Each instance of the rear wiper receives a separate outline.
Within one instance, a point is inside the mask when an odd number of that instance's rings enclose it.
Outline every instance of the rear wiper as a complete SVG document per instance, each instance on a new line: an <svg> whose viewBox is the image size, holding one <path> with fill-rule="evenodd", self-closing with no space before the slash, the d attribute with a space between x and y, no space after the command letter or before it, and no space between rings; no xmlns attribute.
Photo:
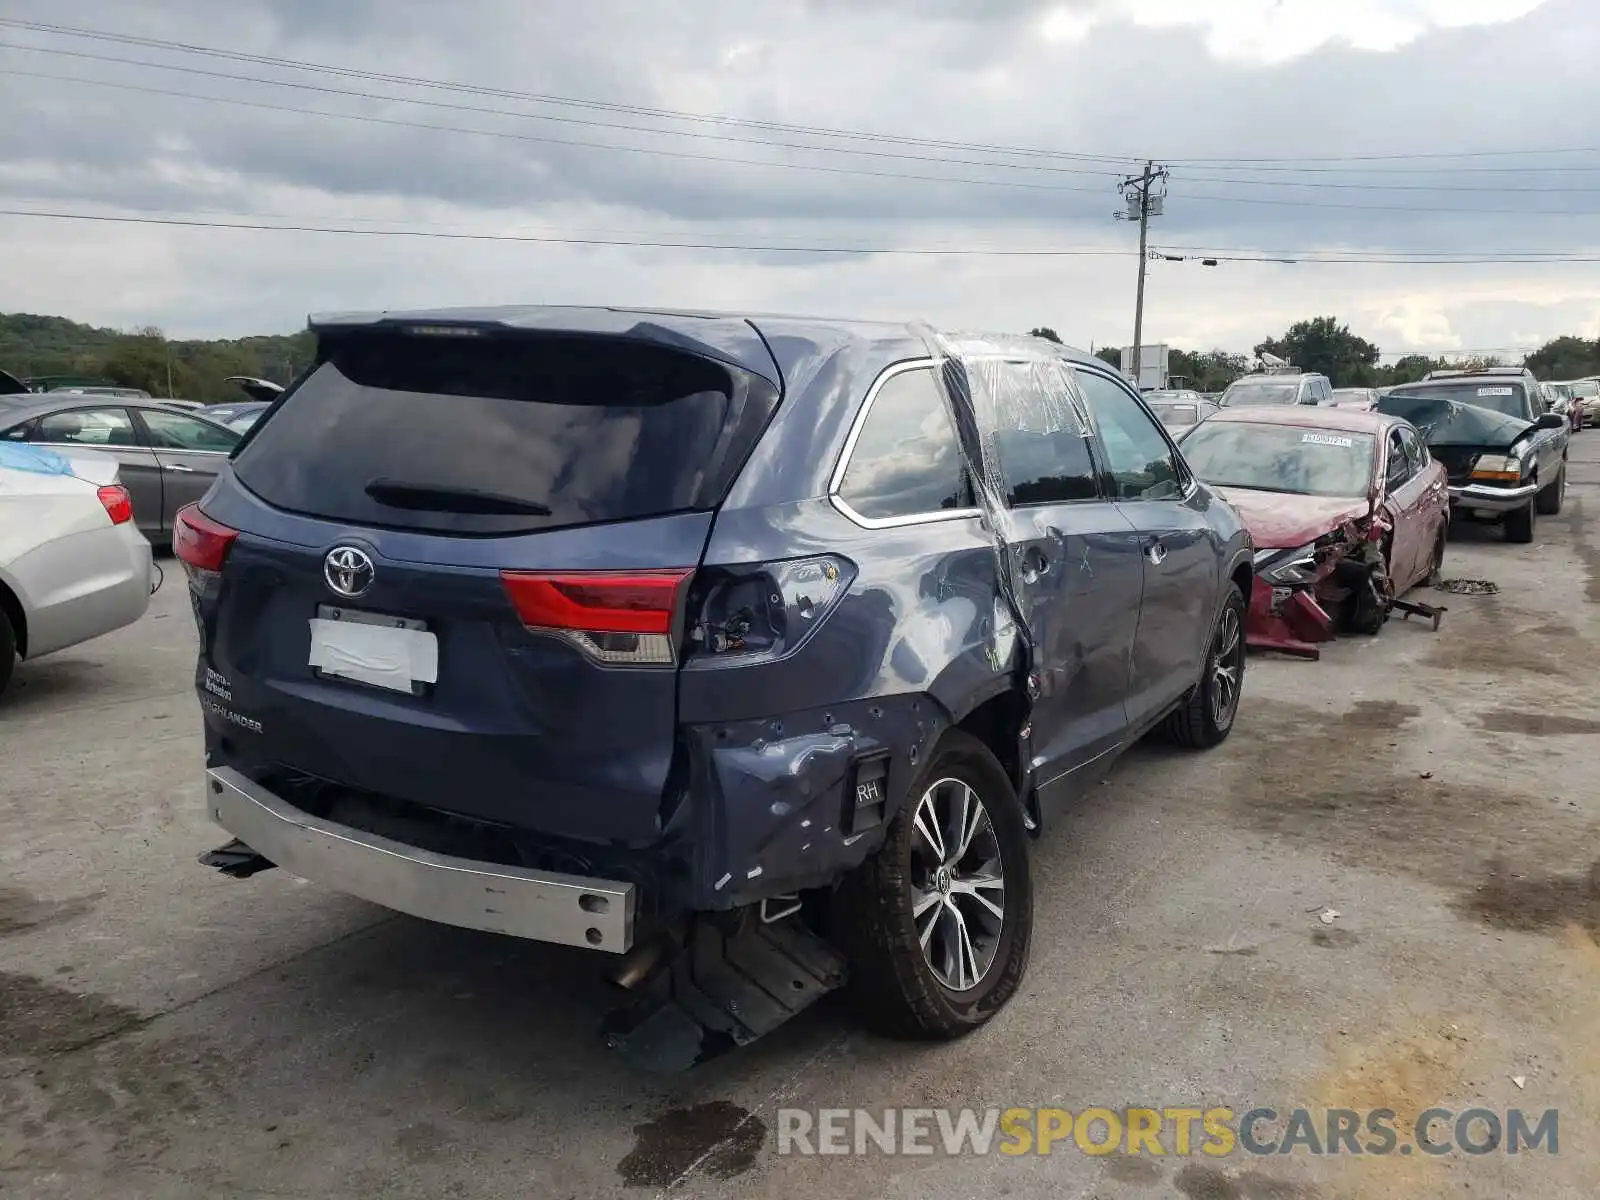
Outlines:
<svg viewBox="0 0 1600 1200"><path fill-rule="evenodd" d="M386 506L417 511L432 511L482 515L510 515L549 516L553 512L549 507L526 499L469 488L444 486L380 478L369 481L364 490L369 497Z"/></svg>

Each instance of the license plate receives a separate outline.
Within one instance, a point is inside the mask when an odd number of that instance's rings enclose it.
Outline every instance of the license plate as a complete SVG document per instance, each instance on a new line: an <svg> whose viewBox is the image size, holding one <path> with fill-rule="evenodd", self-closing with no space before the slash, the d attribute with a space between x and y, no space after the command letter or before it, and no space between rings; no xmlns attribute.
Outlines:
<svg viewBox="0 0 1600 1200"><path fill-rule="evenodd" d="M419 695L438 679L438 637L420 620L321 605L310 622L309 664L318 678L336 678L396 692Z"/></svg>

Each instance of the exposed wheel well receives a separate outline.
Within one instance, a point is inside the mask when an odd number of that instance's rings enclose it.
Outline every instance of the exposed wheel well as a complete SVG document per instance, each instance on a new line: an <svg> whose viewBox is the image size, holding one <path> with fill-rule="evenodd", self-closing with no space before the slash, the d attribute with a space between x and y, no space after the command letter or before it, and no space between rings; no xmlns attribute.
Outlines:
<svg viewBox="0 0 1600 1200"><path fill-rule="evenodd" d="M1253 578L1253 569L1251 564L1247 561L1239 564L1234 571L1231 577L1232 581L1237 585L1248 607L1251 597Z"/></svg>
<svg viewBox="0 0 1600 1200"><path fill-rule="evenodd" d="M1027 705L1022 694L1015 689L1009 689L980 704L955 726L982 742L993 753L1015 786L1021 778L1022 772L1021 749L1021 730L1026 719ZM1034 797L1024 798L1028 813L1036 825L1038 818Z"/></svg>
<svg viewBox="0 0 1600 1200"><path fill-rule="evenodd" d="M4 583L0 583L0 610L8 618L16 638L18 657L27 658L27 631L26 620L20 602Z"/></svg>

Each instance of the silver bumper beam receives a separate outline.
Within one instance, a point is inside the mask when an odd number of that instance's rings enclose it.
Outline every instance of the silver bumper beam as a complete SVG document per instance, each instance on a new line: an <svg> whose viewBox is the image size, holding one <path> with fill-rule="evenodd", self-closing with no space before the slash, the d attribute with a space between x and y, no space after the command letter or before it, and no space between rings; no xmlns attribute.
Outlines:
<svg viewBox="0 0 1600 1200"><path fill-rule="evenodd" d="M476 861L434 853L307 814L230 768L207 769L206 798L209 814L223 828L289 873L377 904L427 920L541 941L623 954L632 947L636 889L633 883L587 878Z"/></svg>
<svg viewBox="0 0 1600 1200"><path fill-rule="evenodd" d="M1511 511L1525 506L1537 493L1539 489L1536 485L1531 484L1514 487L1496 487L1474 484L1451 486L1447 489L1451 503L1465 508L1501 512Z"/></svg>

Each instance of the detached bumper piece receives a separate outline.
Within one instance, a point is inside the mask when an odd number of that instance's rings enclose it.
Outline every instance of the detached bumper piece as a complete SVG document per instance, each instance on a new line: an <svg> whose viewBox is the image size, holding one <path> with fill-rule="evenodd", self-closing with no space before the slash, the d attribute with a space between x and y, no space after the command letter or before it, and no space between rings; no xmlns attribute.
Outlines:
<svg viewBox="0 0 1600 1200"><path fill-rule="evenodd" d="M1336 638L1336 623L1309 589L1289 589L1287 596L1274 597L1274 588L1258 579L1254 585L1246 623L1246 643L1250 649L1271 651L1314 661L1320 658L1319 644Z"/></svg>
<svg viewBox="0 0 1600 1200"><path fill-rule="evenodd" d="M247 853L300 877L413 916L460 927L621 954L631 949L636 898L635 884L488 863L433 852L310 815L230 768L213 768L206 771L207 808L214 820L239 840L212 853L220 870L259 870Z"/></svg>
<svg viewBox="0 0 1600 1200"><path fill-rule="evenodd" d="M607 1044L636 1069L661 1073L683 1071L763 1036L845 981L845 964L840 954L792 916L769 924L748 910L729 928L715 918L700 917L692 927L688 944L668 951L659 968L641 985L638 1001L609 1015L602 1029Z"/></svg>

